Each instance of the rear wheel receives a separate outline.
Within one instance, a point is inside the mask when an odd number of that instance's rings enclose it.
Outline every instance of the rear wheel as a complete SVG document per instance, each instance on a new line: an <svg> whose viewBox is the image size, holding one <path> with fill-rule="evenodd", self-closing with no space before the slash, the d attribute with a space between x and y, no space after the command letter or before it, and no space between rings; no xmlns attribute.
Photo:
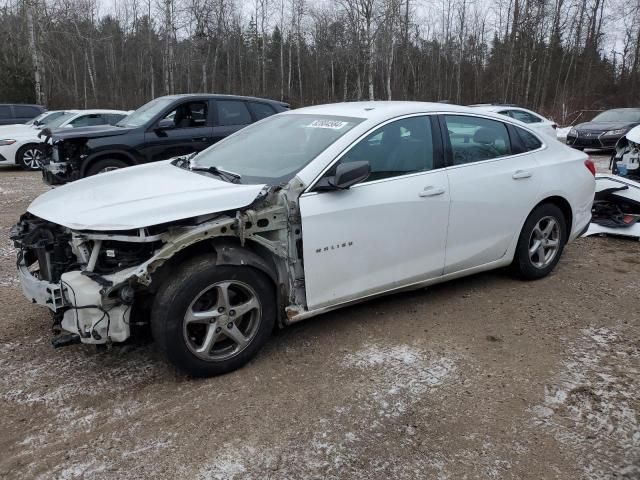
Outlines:
<svg viewBox="0 0 640 480"><path fill-rule="evenodd" d="M42 165L42 159L44 154L43 150L39 145L33 144L29 144L20 148L16 154L16 162L25 170L32 171L41 169Z"/></svg>
<svg viewBox="0 0 640 480"><path fill-rule="evenodd" d="M181 371L195 377L205 377L222 374L238 369L253 358L271 334L276 316L276 302L274 289L270 281L263 273L249 267L237 266L215 266L210 256L193 259L187 263L158 290L153 308L151 322L153 337L164 356Z"/></svg>
<svg viewBox="0 0 640 480"><path fill-rule="evenodd" d="M86 176L90 176L127 167L129 165L123 161L116 159L103 159L105 160L100 160L92 164L87 170Z"/></svg>
<svg viewBox="0 0 640 480"><path fill-rule="evenodd" d="M560 208L553 204L541 204L531 213L524 225L519 238L512 266L517 274L524 279L539 279L549 274L557 264L562 254L567 238L565 217Z"/></svg>

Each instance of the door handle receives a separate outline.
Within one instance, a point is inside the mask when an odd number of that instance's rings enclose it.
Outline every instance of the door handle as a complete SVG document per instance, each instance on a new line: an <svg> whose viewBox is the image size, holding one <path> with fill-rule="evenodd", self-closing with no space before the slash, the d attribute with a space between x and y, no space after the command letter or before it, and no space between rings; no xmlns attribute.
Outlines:
<svg viewBox="0 0 640 480"><path fill-rule="evenodd" d="M512 176L513 179L524 179L529 178L533 175L530 171L522 170L517 170Z"/></svg>
<svg viewBox="0 0 640 480"><path fill-rule="evenodd" d="M424 190L419 193L419 197L430 197L440 195L445 193L445 189L442 187L432 186L428 186L424 188Z"/></svg>

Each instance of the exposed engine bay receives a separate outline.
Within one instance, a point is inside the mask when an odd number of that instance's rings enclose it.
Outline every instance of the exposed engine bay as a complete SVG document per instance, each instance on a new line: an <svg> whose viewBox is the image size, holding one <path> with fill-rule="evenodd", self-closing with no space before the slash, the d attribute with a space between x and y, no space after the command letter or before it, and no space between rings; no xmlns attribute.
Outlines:
<svg viewBox="0 0 640 480"><path fill-rule="evenodd" d="M304 282L302 266L300 217L293 202L287 202L287 192L280 187L265 188L264 193L245 209L201 216L134 230L118 231L80 231L58 225L26 212L12 229L10 235L18 252L18 269L24 294L35 303L47 306L52 312L55 329L64 333L52 342L57 346L79 343L103 344L126 341L132 334L132 327L147 324L150 300L158 287L180 261L195 253L209 253L215 265L249 265L266 273L278 287L279 312L284 312L288 307L300 312L305 304ZM290 323L283 314L280 324Z"/></svg>

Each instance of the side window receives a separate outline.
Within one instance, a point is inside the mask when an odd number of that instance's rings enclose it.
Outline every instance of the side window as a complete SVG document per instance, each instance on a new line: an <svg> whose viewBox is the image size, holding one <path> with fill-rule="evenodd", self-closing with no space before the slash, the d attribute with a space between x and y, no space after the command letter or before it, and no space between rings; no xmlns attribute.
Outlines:
<svg viewBox="0 0 640 480"><path fill-rule="evenodd" d="M250 107L257 120L261 120L272 115L276 113L275 109L269 105L264 103L258 102L249 102Z"/></svg>
<svg viewBox="0 0 640 480"><path fill-rule="evenodd" d="M176 129L185 128L192 128L205 127L207 123L208 106L208 102L204 101L198 101L196 102L189 102L181 104L175 109L165 115L164 119L168 119L173 120Z"/></svg>
<svg viewBox="0 0 640 480"><path fill-rule="evenodd" d="M509 110L509 114L512 118L516 119L525 123L540 123L542 120L538 117L527 112L519 110Z"/></svg>
<svg viewBox="0 0 640 480"><path fill-rule="evenodd" d="M445 115L445 120L452 149L454 165L466 164L500 157L512 154L510 139L506 125L501 122L480 117Z"/></svg>
<svg viewBox="0 0 640 480"><path fill-rule="evenodd" d="M216 101L218 116L218 125L223 126L246 125L252 123L251 117L246 105L245 102L236 100L218 100Z"/></svg>
<svg viewBox="0 0 640 480"><path fill-rule="evenodd" d="M536 150L542 147L542 143L537 137L523 129L513 126L518 136L525 151L531 151Z"/></svg>
<svg viewBox="0 0 640 480"><path fill-rule="evenodd" d="M29 106L15 105L14 110L15 116L19 118L33 118L37 116L41 113L39 109Z"/></svg>
<svg viewBox="0 0 640 480"><path fill-rule="evenodd" d="M371 174L367 180L375 180L393 177L416 172L432 170L434 166L434 150L431 124L428 116L406 118L392 122L377 129L362 140L343 156L339 163L344 163L365 160L369 162L371 169Z"/></svg>
<svg viewBox="0 0 640 480"><path fill-rule="evenodd" d="M108 122L110 125L114 125L124 118L127 115L121 114L108 114L107 117Z"/></svg>
<svg viewBox="0 0 640 480"><path fill-rule="evenodd" d="M9 106L3 105L5 106L0 106L0 119L6 119L11 117L12 115L11 109Z"/></svg>
<svg viewBox="0 0 640 480"><path fill-rule="evenodd" d="M73 120L69 124L74 128L89 126L96 126L103 125L107 123L103 115L101 114L90 114L88 115L81 116Z"/></svg>

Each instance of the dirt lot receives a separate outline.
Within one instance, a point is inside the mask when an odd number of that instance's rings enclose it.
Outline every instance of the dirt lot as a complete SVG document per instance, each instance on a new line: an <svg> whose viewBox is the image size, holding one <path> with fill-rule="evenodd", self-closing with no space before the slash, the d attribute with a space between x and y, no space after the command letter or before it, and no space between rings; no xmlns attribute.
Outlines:
<svg viewBox="0 0 640 480"><path fill-rule="evenodd" d="M488 273L417 292L395 295L326 315L279 332L253 362L239 372L199 382L178 375L160 360L151 343L122 347L103 352L81 345L54 351L50 345L50 322L47 312L23 299L14 274L14 253L7 236L8 228L44 188L36 174L0 169L0 381L0 478L254 479L353 478L365 479L468 478L567 479L640 478L640 326L639 322L640 254L639 243L607 238L582 239L570 245L556 271L546 279L533 283L518 282L503 272Z"/></svg>

